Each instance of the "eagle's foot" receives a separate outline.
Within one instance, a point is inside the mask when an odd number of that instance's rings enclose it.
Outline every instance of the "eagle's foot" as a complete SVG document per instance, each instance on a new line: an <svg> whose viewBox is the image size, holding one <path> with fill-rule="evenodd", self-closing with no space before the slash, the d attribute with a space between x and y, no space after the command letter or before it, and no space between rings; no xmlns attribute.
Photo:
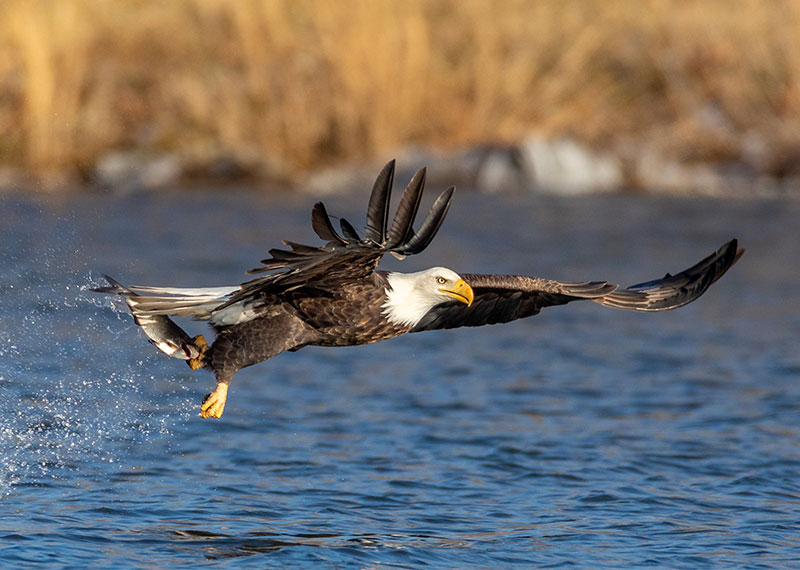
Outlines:
<svg viewBox="0 0 800 570"><path fill-rule="evenodd" d="M206 418L219 418L223 413L226 401L228 388L228 384L220 382L217 385L216 389L205 397L201 405L201 417Z"/></svg>
<svg viewBox="0 0 800 570"><path fill-rule="evenodd" d="M198 349L199 353L197 357L188 360L187 363L192 370L196 370L202 368L205 364L205 355L209 347L203 335L197 335L192 340L194 346Z"/></svg>

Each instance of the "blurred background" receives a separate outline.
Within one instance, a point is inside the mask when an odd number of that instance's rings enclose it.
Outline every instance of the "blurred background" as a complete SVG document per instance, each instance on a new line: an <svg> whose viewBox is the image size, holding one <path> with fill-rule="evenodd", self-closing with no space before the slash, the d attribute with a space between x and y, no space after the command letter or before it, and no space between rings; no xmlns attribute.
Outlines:
<svg viewBox="0 0 800 570"><path fill-rule="evenodd" d="M5 0L0 7L0 186L59 189L84 185L160 187L202 181L248 180L255 184L326 188L336 181L311 175L347 165L381 163L388 157L439 158L476 186L521 185L580 191L623 187L711 193L792 191L800 177L800 3L790 0L627 1L427 0L269 1L178 0L167 2L68 0Z"/></svg>

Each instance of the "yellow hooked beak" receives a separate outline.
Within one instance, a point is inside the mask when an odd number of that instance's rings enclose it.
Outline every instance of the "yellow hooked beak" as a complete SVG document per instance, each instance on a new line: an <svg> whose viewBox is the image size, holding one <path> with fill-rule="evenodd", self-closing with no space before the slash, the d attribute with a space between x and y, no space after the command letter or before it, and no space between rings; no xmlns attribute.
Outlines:
<svg viewBox="0 0 800 570"><path fill-rule="evenodd" d="M454 285L453 289L440 288L439 291L445 293L453 298L470 306L474 299L473 289L462 279L459 279Z"/></svg>

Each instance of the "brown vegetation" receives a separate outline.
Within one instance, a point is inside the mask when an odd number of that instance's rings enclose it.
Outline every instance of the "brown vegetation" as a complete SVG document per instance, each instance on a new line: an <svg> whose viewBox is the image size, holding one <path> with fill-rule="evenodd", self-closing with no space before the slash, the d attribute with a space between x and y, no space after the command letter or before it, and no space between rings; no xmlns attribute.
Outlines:
<svg viewBox="0 0 800 570"><path fill-rule="evenodd" d="M512 142L534 131L546 136L568 134L604 147L644 140L681 159L768 160L763 157L790 156L800 147L800 2L789 0L530 0L349 0L337 2L306 0L172 0L168 2L129 0L5 0L0 7L0 163L36 172L90 170L99 156L111 149L132 148L172 151L197 159L225 152L242 157L273 157L295 171L341 159L365 157L410 144L454 146L482 142Z"/></svg>

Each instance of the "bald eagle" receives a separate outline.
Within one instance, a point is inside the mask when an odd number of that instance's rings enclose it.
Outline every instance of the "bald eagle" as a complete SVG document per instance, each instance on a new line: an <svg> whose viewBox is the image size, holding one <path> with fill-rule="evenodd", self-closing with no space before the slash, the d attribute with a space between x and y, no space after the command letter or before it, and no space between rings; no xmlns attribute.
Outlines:
<svg viewBox="0 0 800 570"><path fill-rule="evenodd" d="M414 175L402 195L390 225L388 212L396 162L391 161L383 168L374 185L368 205L363 238L346 219L339 219L340 231L336 230L322 202L313 205L311 227L326 244L314 247L284 240L287 249L272 249L261 266L247 273L263 274L238 286L205 288L186 288L135 286L126 287L106 275L109 285L93 290L121 296L150 342L169 356L186 360L192 369L206 368L215 374L217 386L201 403L201 416L219 418L223 412L231 379L238 370L306 346L346 346L368 344L412 332L501 323L535 315L543 308L585 299L612 308L642 311L662 311L677 308L697 299L743 255L735 238L686 271L622 289L605 281L561 282L532 276L461 274L439 266L415 273L388 272L376 269L383 255L390 253L400 258L422 252L436 235L449 208L455 190L452 186L440 194L417 230L413 228L427 174L424 168ZM210 347L201 334L192 338L171 319L172 315L208 321L217 334Z"/></svg>

